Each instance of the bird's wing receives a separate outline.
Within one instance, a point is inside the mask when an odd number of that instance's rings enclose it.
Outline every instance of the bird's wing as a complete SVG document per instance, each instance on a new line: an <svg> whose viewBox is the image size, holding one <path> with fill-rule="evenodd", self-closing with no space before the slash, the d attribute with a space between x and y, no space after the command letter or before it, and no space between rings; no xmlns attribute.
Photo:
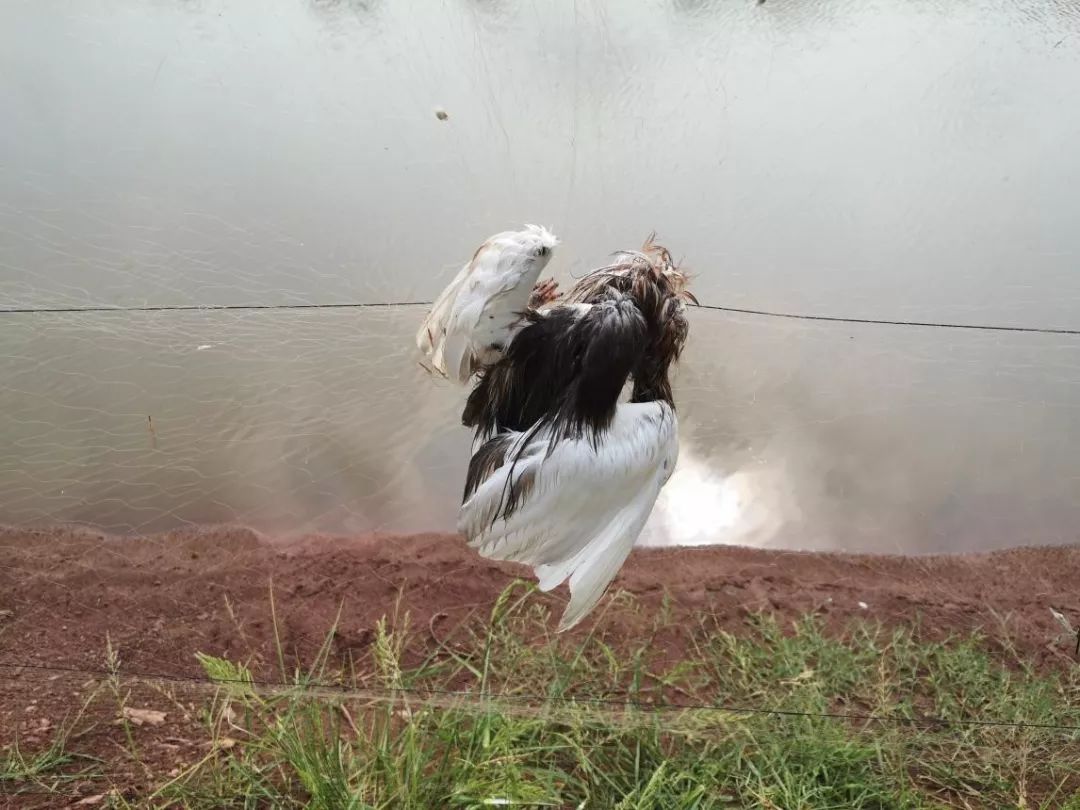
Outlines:
<svg viewBox="0 0 1080 810"><path fill-rule="evenodd" d="M447 289L453 295L433 308L432 315L439 313L437 322L425 323L417 339L421 345L431 334L434 338L431 355L433 365L441 372L460 384L465 384L472 375L476 358L478 329L486 316L494 316L499 324L513 319L513 313L524 311L536 279L526 279L520 264L508 260L508 251L505 245L488 240Z"/></svg>
<svg viewBox="0 0 1080 810"><path fill-rule="evenodd" d="M560 441L548 456L549 438L544 430L501 434L479 448L471 466L488 475L462 506L457 527L484 557L532 565L542 590L552 590L569 577L571 598L558 627L561 632L575 625L595 606L629 554L678 458L676 413L664 402L619 404L613 423L596 448L587 438Z"/></svg>
<svg viewBox="0 0 1080 810"><path fill-rule="evenodd" d="M490 298L501 290L509 281L504 273L501 278L498 271L503 250L491 245L478 252L471 265L470 275L461 288L446 323L442 341L440 357L443 369L453 380L464 385L472 375L475 353L474 337Z"/></svg>
<svg viewBox="0 0 1080 810"><path fill-rule="evenodd" d="M416 343L419 350L429 359L433 359L441 346L448 321L456 299L472 270L473 261L469 261L461 268L454 278L440 294L417 332ZM446 373L441 367L439 371Z"/></svg>

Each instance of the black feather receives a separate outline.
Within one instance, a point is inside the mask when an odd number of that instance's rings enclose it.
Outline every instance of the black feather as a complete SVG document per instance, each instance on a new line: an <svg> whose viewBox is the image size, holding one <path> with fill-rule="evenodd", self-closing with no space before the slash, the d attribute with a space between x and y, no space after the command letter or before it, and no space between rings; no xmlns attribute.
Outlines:
<svg viewBox="0 0 1080 810"><path fill-rule="evenodd" d="M622 389L645 348L649 329L631 296L610 289L585 312L573 307L556 307L547 314L527 313L528 323L511 342L503 358L483 372L469 396L461 419L466 426L474 428L482 439L504 430L524 431L542 421L557 425L556 438L579 437L588 433L593 442L609 424Z"/></svg>
<svg viewBox="0 0 1080 810"><path fill-rule="evenodd" d="M486 441L479 447L470 460L462 503L466 502L484 481L508 462L512 465L497 507L493 510L491 520L492 524L499 519L508 519L530 494L535 484L535 469L528 468L515 478L514 469L521 455L539 428L538 424L525 435L518 452L511 457L511 451L517 434L506 431Z"/></svg>
<svg viewBox="0 0 1080 810"><path fill-rule="evenodd" d="M466 501L490 475L503 466L507 452L512 444L512 437L508 434L502 434L483 443L471 457L468 468L462 502Z"/></svg>
<svg viewBox="0 0 1080 810"><path fill-rule="evenodd" d="M566 354L572 348L566 339L578 317L576 309L556 308L545 316L533 311L526 312L527 325L519 331L499 361L483 371L468 398L462 417L463 425L476 429L478 436L489 437L501 430L524 431L551 412L569 381L573 370Z"/></svg>
<svg viewBox="0 0 1080 810"><path fill-rule="evenodd" d="M620 395L633 369L639 362L648 338L647 323L631 297L612 290L575 323L565 338L568 345L566 353L572 356L572 371L570 380L558 403L557 409L550 417L553 429L549 454L559 440L587 438L595 449L614 416Z"/></svg>

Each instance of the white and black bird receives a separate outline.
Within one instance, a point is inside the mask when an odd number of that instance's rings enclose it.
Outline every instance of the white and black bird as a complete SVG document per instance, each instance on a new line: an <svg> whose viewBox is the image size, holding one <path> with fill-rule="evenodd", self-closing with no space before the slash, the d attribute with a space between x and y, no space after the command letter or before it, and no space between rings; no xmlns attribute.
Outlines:
<svg viewBox="0 0 1080 810"><path fill-rule="evenodd" d="M502 232L486 239L437 299L416 335L416 345L438 373L462 385L466 384L474 373L498 360L527 309L540 306L556 296L554 281L538 283L539 276L550 260L559 241L548 229L534 225L526 225L523 230Z"/></svg>
<svg viewBox="0 0 1080 810"><path fill-rule="evenodd" d="M476 431L476 447L469 466L458 528L483 556L532 565L541 589L548 592L569 578L571 597L558 630L573 628L597 604L629 554L678 458L677 420L668 370L682 352L688 332L685 303L696 302L686 289L687 277L673 265L669 252L649 239L642 251L619 253L615 262L582 278L556 307L529 312L499 361L482 371L463 412L463 423ZM632 384L628 403L619 401L628 379Z"/></svg>

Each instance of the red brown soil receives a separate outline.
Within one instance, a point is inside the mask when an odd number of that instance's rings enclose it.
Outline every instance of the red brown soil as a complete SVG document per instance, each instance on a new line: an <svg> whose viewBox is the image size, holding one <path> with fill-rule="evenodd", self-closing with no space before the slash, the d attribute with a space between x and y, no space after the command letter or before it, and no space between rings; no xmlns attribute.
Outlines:
<svg viewBox="0 0 1080 810"><path fill-rule="evenodd" d="M108 537L81 530L0 530L0 750L17 739L29 750L42 743L64 715L77 711L86 691L105 666L106 636L121 657L121 672L201 677L195 652L273 664L275 657L269 594L272 582L282 646L300 660L310 661L341 609L333 652L342 657L362 655L372 640L374 623L399 605L411 613L413 625L434 637L474 613L486 614L512 577L528 577L527 569L483 561L453 535L314 537L285 546L243 529L227 527L136 538ZM609 643L641 639L642 620L669 595L672 630L662 638L666 654L678 658L687 639L681 631L706 613L737 633L749 611L768 610L785 619L815 613L837 630L853 617L877 619L887 625L916 625L924 637L982 631L992 650L1007 641L1039 668L1069 666L1072 653L1050 611L1051 606L1077 622L1075 596L1080 574L1080 548L1024 549L980 555L937 557L852 556L715 547L635 550L615 584L638 597L645 611L611 611L601 618ZM141 741L161 757L184 756L185 736L169 723ZM120 737L99 731L89 736L90 753L107 760L117 755ZM529 598L547 602L556 618L566 596L563 591ZM574 632L588 632L590 621Z"/></svg>

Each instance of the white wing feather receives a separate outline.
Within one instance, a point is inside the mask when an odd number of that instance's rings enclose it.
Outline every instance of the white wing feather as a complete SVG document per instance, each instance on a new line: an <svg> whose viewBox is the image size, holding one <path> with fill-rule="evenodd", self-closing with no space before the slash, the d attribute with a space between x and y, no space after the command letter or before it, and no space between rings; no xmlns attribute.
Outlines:
<svg viewBox="0 0 1080 810"><path fill-rule="evenodd" d="M450 315L451 308L470 271L472 265L471 261L464 265L454 278L437 298L417 333L416 340L418 348L429 358L434 356L437 347L441 342L444 327Z"/></svg>
<svg viewBox="0 0 1080 810"><path fill-rule="evenodd" d="M525 252L535 245L542 244L552 249L558 240L549 232L536 226L527 226L524 231L502 233L489 238L440 295L417 333L416 344L439 373L460 384L467 383L477 364L495 361L490 345L503 345L509 338L512 328L528 305L531 293L548 258L524 260Z"/></svg>
<svg viewBox="0 0 1080 810"><path fill-rule="evenodd" d="M470 273L460 288L446 323L442 342L433 362L453 379L464 385L471 375L474 359L482 353L485 334L488 330L478 330L485 315L495 316L488 320L498 320L501 325L507 320L499 303L510 298L519 312L525 310L535 279L529 283L517 269L502 261L505 251L493 245L482 249L472 263ZM512 314L509 320L517 320Z"/></svg>
<svg viewBox="0 0 1080 810"><path fill-rule="evenodd" d="M508 462L493 473L462 506L458 527L484 557L520 562L532 566L543 591L552 590L568 578L572 596L559 624L560 632L574 626L597 604L630 552L677 460L678 450L676 413L664 402L619 404L612 425L596 451L587 440L562 440L547 459L547 432L519 434L508 457L525 441L525 450L518 462ZM517 510L506 519L499 516L511 476L514 486L531 486Z"/></svg>

